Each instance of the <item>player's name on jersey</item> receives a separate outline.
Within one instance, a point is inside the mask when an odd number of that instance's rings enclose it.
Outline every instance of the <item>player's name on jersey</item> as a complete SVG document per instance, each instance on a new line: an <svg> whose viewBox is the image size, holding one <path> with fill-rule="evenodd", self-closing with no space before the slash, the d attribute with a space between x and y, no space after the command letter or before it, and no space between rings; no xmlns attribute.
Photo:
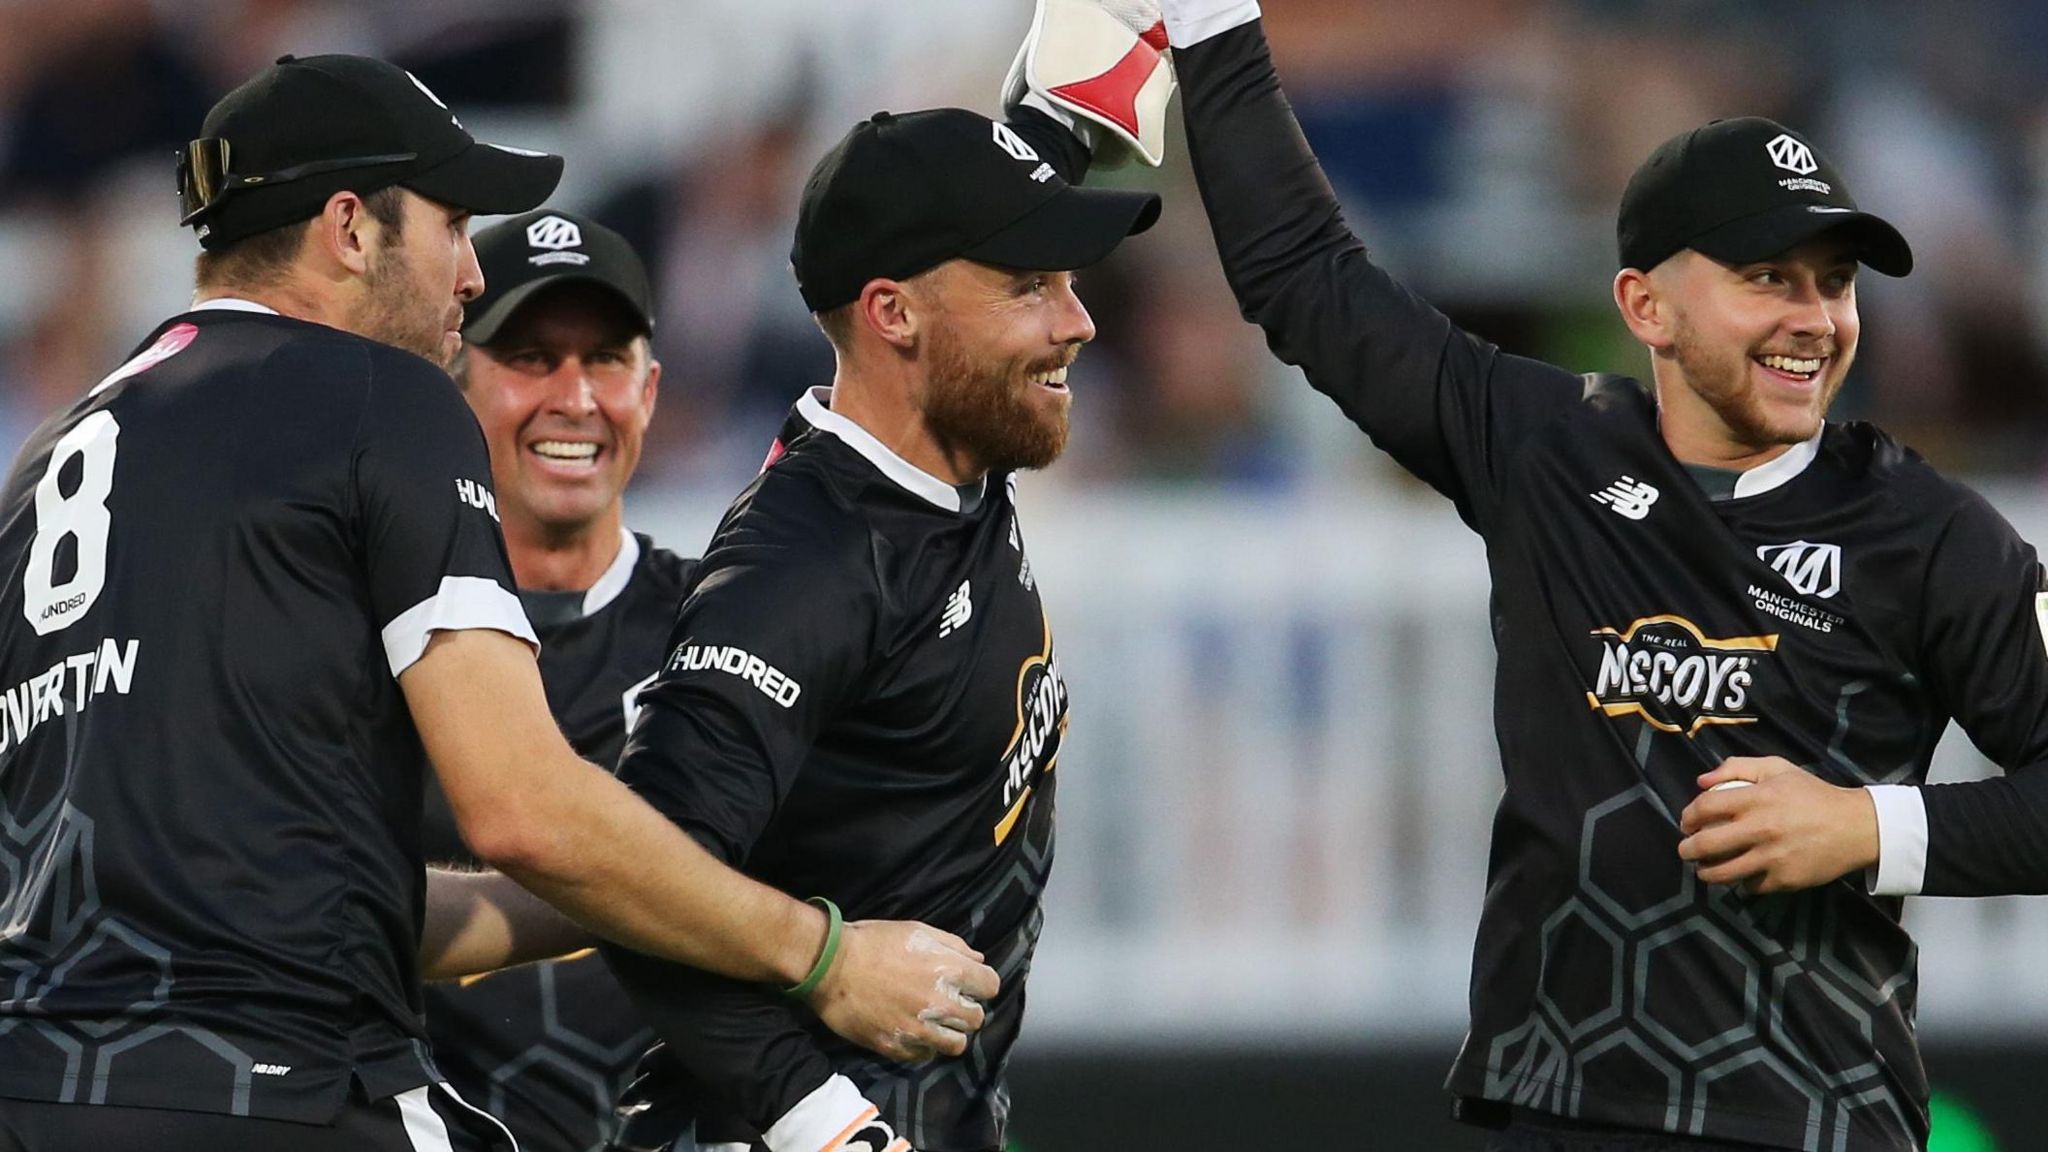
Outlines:
<svg viewBox="0 0 2048 1152"><path fill-rule="evenodd" d="M139 641L106 639L96 648L67 657L0 694L0 753L20 745L35 729L52 716L62 716L67 706L83 710L91 700L110 690L123 695L129 694L139 650Z"/></svg>
<svg viewBox="0 0 2048 1152"><path fill-rule="evenodd" d="M803 691L801 686L778 669L751 653L733 646L693 645L679 647L668 661L668 669L673 672L694 671L710 669L737 676L753 685L783 708L791 707Z"/></svg>

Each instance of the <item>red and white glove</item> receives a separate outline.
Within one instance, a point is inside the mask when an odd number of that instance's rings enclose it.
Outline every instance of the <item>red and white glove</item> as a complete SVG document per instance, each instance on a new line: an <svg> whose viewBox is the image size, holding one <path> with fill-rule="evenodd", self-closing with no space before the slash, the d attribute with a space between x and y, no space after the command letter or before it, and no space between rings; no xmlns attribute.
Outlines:
<svg viewBox="0 0 2048 1152"><path fill-rule="evenodd" d="M763 1136L763 1141L772 1152L916 1152L909 1142L897 1136L876 1109L845 1076L836 1074L785 1113Z"/></svg>
<svg viewBox="0 0 2048 1152"><path fill-rule="evenodd" d="M1037 0L1032 24L1004 83L1003 104L1006 111L1024 105L1044 111L1074 130L1093 149L1098 166L1115 167L1133 156L1154 168L1163 161L1167 110L1176 81L1167 49L1167 32L1157 0Z"/></svg>
<svg viewBox="0 0 2048 1152"><path fill-rule="evenodd" d="M1159 0L1171 47L1183 48L1258 19L1261 15L1258 0Z"/></svg>

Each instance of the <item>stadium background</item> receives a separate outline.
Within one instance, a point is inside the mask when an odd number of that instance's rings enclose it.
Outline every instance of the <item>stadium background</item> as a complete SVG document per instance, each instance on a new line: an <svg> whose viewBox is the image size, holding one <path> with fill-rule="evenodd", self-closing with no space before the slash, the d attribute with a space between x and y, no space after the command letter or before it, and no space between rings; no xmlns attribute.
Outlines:
<svg viewBox="0 0 2048 1152"><path fill-rule="evenodd" d="M1456 1046L1497 772L1492 763L1482 553L1445 504L1398 474L1239 321L1217 270L1183 158L1159 174L1107 176L1167 193L1165 223L1083 281L1102 336L1075 369L1076 439L1066 461L1028 482L1026 524L1076 700L1072 743L1063 758L1062 853L1016 1081L1017 1136L1030 1152L1163 1148L1473 1149L1477 1139L1447 1122L1438 1085ZM985 109L1030 9L1022 0L0 0L0 444L11 450L44 414L83 391L188 295L192 239L177 228L169 158L221 92L280 53L349 50L397 58L444 97L477 135L566 153L570 171L555 202L610 221L647 251L659 285L665 388L629 519L687 553L754 469L784 406L831 367L784 266L794 197L810 161L851 122L877 109L956 103ZM1915 245L1921 267L1909 281L1863 280L1864 350L1837 413L1877 419L1945 467L1978 480L2032 540L2048 532L2048 8L2034 0L1431 0L1266 0L1269 33L1304 124L1378 257L1475 331L1579 369L1644 370L1608 303L1613 207L1630 168L1665 135L1718 114L1765 113L1807 130ZM2048 1147L2048 1111L2035 1084L2048 1050L2048 906L2038 901L1921 902L1924 1036L1945 1101L1935 1152ZM1985 770L1965 741L1950 739L1940 769L1953 778Z"/></svg>

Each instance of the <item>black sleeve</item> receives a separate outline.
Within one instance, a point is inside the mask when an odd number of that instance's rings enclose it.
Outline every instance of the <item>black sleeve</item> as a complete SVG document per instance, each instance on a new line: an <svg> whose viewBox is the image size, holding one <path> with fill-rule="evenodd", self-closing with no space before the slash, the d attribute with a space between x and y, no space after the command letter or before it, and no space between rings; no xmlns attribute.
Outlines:
<svg viewBox="0 0 2048 1152"><path fill-rule="evenodd" d="M1227 278L1246 318L1262 327L1276 356L1305 370L1309 380L1401 465L1455 501L1463 518L1481 533L1488 531L1505 462L1525 432L1580 399L1583 379L1542 362L1511 356L1461 330L1374 265L1343 219L1338 201L1299 129L1272 65L1260 22L1254 21L1175 52L1193 166Z"/></svg>
<svg viewBox="0 0 2048 1152"><path fill-rule="evenodd" d="M473 414L448 376L418 357L358 348L369 377L354 446L352 486L357 536L366 570L371 607L394 677L420 658L433 631L491 627L538 645L519 602L498 520L487 447Z"/></svg>
<svg viewBox="0 0 2048 1152"><path fill-rule="evenodd" d="M620 762L619 777L723 860L739 867L789 791L817 734L861 674L870 653L878 593L862 540L843 522L822 524L814 506L780 500L794 485L785 483L728 522L701 562L698 579L682 604L662 671L638 697L641 709ZM609 945L606 959L690 1079L762 1132L832 1074L829 1063L805 1029L802 1015L775 990L725 979Z"/></svg>
<svg viewBox="0 0 2048 1152"><path fill-rule="evenodd" d="M1921 787L1928 827L1923 894L1963 896L2048 893L2048 601L2043 570L2035 552L1989 505L1971 493L1940 536L1927 573L1923 615L1922 661L1936 696L1982 752L2008 774L1988 780Z"/></svg>

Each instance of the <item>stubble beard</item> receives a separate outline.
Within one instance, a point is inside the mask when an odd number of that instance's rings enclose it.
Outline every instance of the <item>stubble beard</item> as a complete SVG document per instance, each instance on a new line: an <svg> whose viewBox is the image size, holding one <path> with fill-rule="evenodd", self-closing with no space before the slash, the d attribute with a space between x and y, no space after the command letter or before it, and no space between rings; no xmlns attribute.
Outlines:
<svg viewBox="0 0 2048 1152"><path fill-rule="evenodd" d="M1750 377L1751 361L1746 351L1727 352L1707 346L1683 314L1679 315L1671 349L1690 389L1713 410L1738 443L1754 448L1804 443L1815 435L1841 385L1843 366L1830 359L1826 368L1831 377L1823 383L1817 407L1804 418L1789 418L1771 412Z"/></svg>
<svg viewBox="0 0 2048 1152"><path fill-rule="evenodd" d="M1069 432L1068 407L1060 405L1051 416L1036 410L1030 403L1028 389L1033 387L1007 365L989 365L973 356L950 327L940 326L930 335L930 371L921 407L927 428L943 449L964 453L986 470L998 472L1048 467L1063 452Z"/></svg>
<svg viewBox="0 0 2048 1152"><path fill-rule="evenodd" d="M418 355L447 370L460 346L448 347L439 301L429 299L418 291L413 267L402 247L384 246L364 279L364 299L355 328L360 334Z"/></svg>

